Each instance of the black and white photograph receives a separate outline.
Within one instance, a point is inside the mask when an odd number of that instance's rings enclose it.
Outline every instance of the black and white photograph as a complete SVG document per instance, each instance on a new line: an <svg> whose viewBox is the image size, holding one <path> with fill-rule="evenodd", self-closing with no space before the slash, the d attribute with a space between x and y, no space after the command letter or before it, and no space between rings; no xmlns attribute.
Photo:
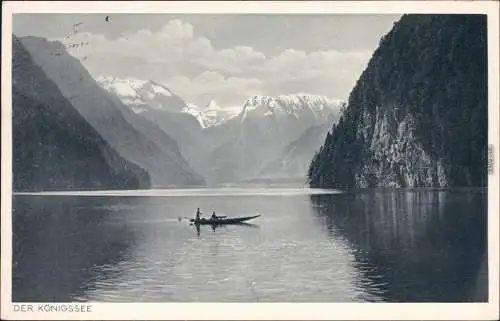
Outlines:
<svg viewBox="0 0 500 321"><path fill-rule="evenodd" d="M151 2L149 11L112 9L101 2L72 7L70 2L60 2L65 11L43 9L9 12L8 48L2 47L2 60L8 59L8 86L2 81L2 100L2 254L8 241L8 258L2 257L2 280L8 279L8 319L47 318L54 312L83 312L94 304L131 303L202 303L220 310L229 303L366 303L359 307L388 303L488 304L485 316L497 319L499 309L488 305L498 299L498 248L497 237L498 210L498 153L498 75L498 44L488 41L498 35L498 14L487 14L499 4L486 1L484 10L451 12L399 10L372 12L335 12L333 2L328 10L287 12L286 3L276 4L275 11L255 11L261 3L248 4L239 11L192 10Z"/></svg>

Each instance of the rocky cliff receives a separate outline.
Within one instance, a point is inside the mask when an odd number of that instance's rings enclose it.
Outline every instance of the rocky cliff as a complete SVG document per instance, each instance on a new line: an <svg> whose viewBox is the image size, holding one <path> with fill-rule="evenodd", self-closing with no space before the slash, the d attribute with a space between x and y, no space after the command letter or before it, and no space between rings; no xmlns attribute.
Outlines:
<svg viewBox="0 0 500 321"><path fill-rule="evenodd" d="M347 108L310 164L308 175L311 186L343 188L360 187L421 187L480 186L486 184L487 112L487 72L486 17L479 15L405 15L382 40L350 95Z"/></svg>

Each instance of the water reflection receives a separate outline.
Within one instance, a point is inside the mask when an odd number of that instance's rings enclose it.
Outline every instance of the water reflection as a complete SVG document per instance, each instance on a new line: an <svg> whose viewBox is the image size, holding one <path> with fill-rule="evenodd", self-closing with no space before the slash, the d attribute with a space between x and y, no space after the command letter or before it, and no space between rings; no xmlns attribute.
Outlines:
<svg viewBox="0 0 500 321"><path fill-rule="evenodd" d="M424 190L401 190L397 191L367 190L335 195L312 195L311 199L315 213L324 219L324 225L330 238L344 238L350 245L356 267L360 271L357 283L369 293L381 297L386 301L401 302L442 302L487 301L487 235L487 210L486 193L479 191L468 190L448 191Z"/></svg>
<svg viewBox="0 0 500 321"><path fill-rule="evenodd" d="M122 197L14 196L14 301L59 301L82 300L110 302L299 302L408 301L483 301L487 299L486 215L486 194L473 191L401 191L368 190L329 196L322 195L201 197L195 199L187 197ZM230 215L241 216L259 212L264 214L257 220L239 225L203 226L190 225L188 216L193 215L193 207L200 206Z"/></svg>
<svg viewBox="0 0 500 321"><path fill-rule="evenodd" d="M195 227L197 235L199 239L201 234L201 229L204 227L210 227L213 233L215 233L217 229L224 228L227 226L225 225L216 224L204 225L190 223L190 225ZM239 226L249 228L256 228L260 227L258 225L249 223L242 222L240 223L233 223L229 225L234 226Z"/></svg>
<svg viewBox="0 0 500 321"><path fill-rule="evenodd" d="M95 204L103 205L103 199L65 197L56 201L49 197L31 197L27 199L20 197L13 197L13 301L18 302L26 301L37 302L43 301L62 302L72 301L98 279L105 279L112 269L105 269L106 265L112 267L125 258L134 239L133 232L122 224L113 224L109 219L109 213L105 207L95 207L90 214L87 210Z"/></svg>

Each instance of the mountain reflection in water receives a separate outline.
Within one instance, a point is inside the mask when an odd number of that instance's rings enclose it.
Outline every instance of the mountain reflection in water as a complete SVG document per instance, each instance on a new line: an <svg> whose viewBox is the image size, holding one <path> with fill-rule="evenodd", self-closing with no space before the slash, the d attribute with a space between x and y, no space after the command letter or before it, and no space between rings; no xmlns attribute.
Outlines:
<svg viewBox="0 0 500 321"><path fill-rule="evenodd" d="M95 280L106 278L107 271L105 267L111 267L125 257L134 238L133 232L124 225L113 225L105 224L111 214L103 204L109 203L106 199L69 197L57 200L31 196L27 198L15 198L13 205L13 301L42 301L65 302L72 301L73 297L87 290L86 285L92 285ZM93 208L90 216L87 208Z"/></svg>
<svg viewBox="0 0 500 321"><path fill-rule="evenodd" d="M350 245L351 251L355 258L356 267L360 272L358 282L369 292L383 297L383 301L396 302L442 302L487 301L488 297L487 272L487 195L485 191L467 189L450 191L417 189L413 190L372 190L349 192L339 195L312 195L311 198L316 215L323 217L329 237L345 239Z"/></svg>

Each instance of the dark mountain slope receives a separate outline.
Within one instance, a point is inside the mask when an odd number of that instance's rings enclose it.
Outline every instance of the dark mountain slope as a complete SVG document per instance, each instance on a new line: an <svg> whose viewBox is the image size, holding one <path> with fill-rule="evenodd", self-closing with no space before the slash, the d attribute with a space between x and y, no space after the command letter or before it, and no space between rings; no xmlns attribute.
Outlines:
<svg viewBox="0 0 500 321"><path fill-rule="evenodd" d="M12 69L13 101L12 107L13 117L13 191L59 190L78 189L149 188L149 174L138 166L125 160L116 153L83 118L63 96L57 87L32 60L29 54L14 36Z"/></svg>
<svg viewBox="0 0 500 321"><path fill-rule="evenodd" d="M389 187L440 186L473 186L484 185L486 180L487 108L487 73L486 16L476 15L405 15L383 39L350 95L347 109L326 139L325 144L311 162L308 174L311 186L334 187L367 187L384 186Z"/></svg>
<svg viewBox="0 0 500 321"><path fill-rule="evenodd" d="M195 173L182 156L176 142L153 123L137 115L120 101L118 97L109 93L99 86L80 62L80 61L67 53L63 44L59 42L50 42L43 38L31 37L24 37L19 39L30 54L35 62L57 86L63 95L96 131L124 158L139 165L147 170L151 177L153 187L165 187L203 185L204 181L202 177Z"/></svg>

